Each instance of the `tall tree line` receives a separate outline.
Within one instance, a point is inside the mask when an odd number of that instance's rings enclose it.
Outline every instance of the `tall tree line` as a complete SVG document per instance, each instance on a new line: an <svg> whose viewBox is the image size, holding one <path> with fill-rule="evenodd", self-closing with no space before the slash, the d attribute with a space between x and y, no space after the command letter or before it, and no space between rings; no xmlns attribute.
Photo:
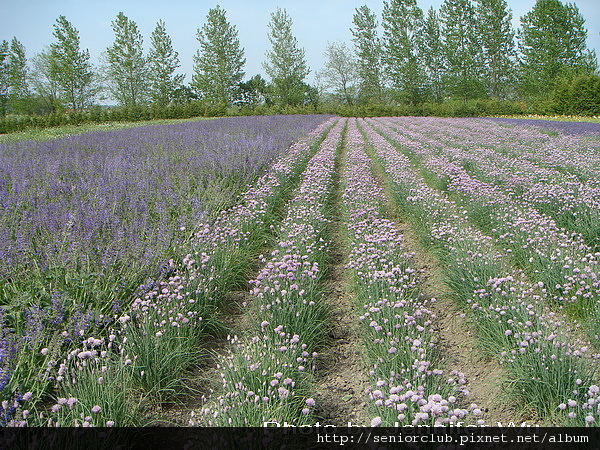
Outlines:
<svg viewBox="0 0 600 450"><path fill-rule="evenodd" d="M596 53L587 49L585 42L587 35L583 17L575 5L570 3L564 4L559 0L538 0L530 12L521 18L521 27L517 34L512 26L512 12L505 0L445 0L437 12L432 6L425 15L414 0L385 0L381 20L383 35L378 37L377 17L366 5L356 9L351 30L354 42L359 90L356 98L371 101L393 101L413 104L426 100L439 102L447 98L465 99L489 97L503 99L522 97L542 97L553 90L563 77L592 74L597 70ZM383 83L387 94L375 96L371 92L381 88Z"/></svg>
<svg viewBox="0 0 600 450"><path fill-rule="evenodd" d="M449 99L497 98L508 99L544 97L568 80L585 75L593 76L597 69L596 55L586 47L585 20L575 5L557 0L537 0L532 10L523 16L519 30L512 29L512 14L506 0L444 0L440 8L422 11L415 0L383 0L380 18L366 5L355 9L351 26L352 46L337 42L326 44L324 67L317 72L317 79L337 102L366 104L440 102ZM176 73L181 64L163 20L158 22L150 38L150 50L144 55L143 37L136 23L121 12L112 23L114 40L104 53L102 67L96 68L91 64L89 51L82 48L78 30L62 15L55 21L53 32L54 42L28 62L24 46L16 39L0 41L0 114L28 112L51 112L59 108L82 110L93 104L101 92L106 92L120 105L133 107L151 104L161 106L198 99L222 109L235 105L255 107L259 105L294 106L316 102L316 90L305 81L310 72L305 52L294 35L292 19L283 8L272 12L267 32L270 45L262 65L269 80L256 75L244 82L246 58L235 26L229 22L225 10L217 6L209 10L204 24L197 31L198 49L194 57L194 69L189 86L184 85L184 75Z"/></svg>
<svg viewBox="0 0 600 450"><path fill-rule="evenodd" d="M179 54L174 49L164 21L159 20L150 39L150 51L145 55L143 49L143 37L135 21L120 12L111 24L114 34L114 42L103 54L101 68L93 68L88 49L82 49L78 30L62 15L55 21L53 34L55 41L47 49L36 55L28 67L24 47L15 39L10 43L4 40L0 44L0 116L10 112L20 112L16 105L31 97L30 85L35 93L38 106L44 112L52 112L60 108L78 111L90 106L102 90L121 106L134 107L151 104L163 107L169 104L197 99L222 109L236 104L254 106L266 102L273 105L292 106L301 105L316 98L315 90L304 81L310 70L306 62L305 52L292 33L292 20L285 10L277 9L271 16L268 35L271 46L263 66L270 78L270 82L255 74L248 82L243 82L245 58L236 27L228 21L225 10L217 6L209 10L205 23L196 31L199 48L194 56L193 76L188 87L183 84L185 75L175 73L180 66Z"/></svg>

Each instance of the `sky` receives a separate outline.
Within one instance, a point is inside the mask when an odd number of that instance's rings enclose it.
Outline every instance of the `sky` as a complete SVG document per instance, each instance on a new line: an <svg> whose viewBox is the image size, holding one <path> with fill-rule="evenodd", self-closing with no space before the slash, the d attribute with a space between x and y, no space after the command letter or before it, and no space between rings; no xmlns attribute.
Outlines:
<svg viewBox="0 0 600 450"><path fill-rule="evenodd" d="M246 79L258 73L267 78L262 67L266 52L270 47L268 36L268 26L270 15L277 7L285 8L293 21L292 31L300 46L305 49L307 62L311 70L307 81L312 82L316 71L320 70L324 62L323 54L328 42L341 41L350 45L352 36L350 30L355 9L365 4L375 12L380 23L383 0L304 0L300 1L278 0L121 0L0 0L0 40L10 40L15 36L25 47L29 59L55 40L52 34L54 22L62 14L79 30L82 49L89 49L92 64L100 64L100 55L113 43L114 35L111 24L119 12L123 12L128 18L136 22L144 37L145 52L149 49L151 34L160 18L164 20L175 49L179 54L181 65L179 72L186 74L185 82L190 83L193 70L193 57L199 47L196 37L197 31L205 22L208 11L218 4L225 10L229 22L237 27L241 45L245 50L246 63L245 67ZM576 4L586 20L588 32L588 47L594 49L600 57L600 8L596 0L575 0ZM513 12L513 25L516 29L520 25L519 18L533 8L535 0L507 0ZM431 6L438 9L443 0L417 0L418 5L425 11Z"/></svg>

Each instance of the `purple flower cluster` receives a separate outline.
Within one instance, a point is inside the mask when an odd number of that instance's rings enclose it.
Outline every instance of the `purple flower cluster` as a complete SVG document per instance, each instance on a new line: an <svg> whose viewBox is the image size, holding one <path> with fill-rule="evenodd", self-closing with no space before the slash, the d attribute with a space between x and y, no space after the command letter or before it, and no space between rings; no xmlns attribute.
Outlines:
<svg viewBox="0 0 600 450"><path fill-rule="evenodd" d="M112 403L119 405L128 394L126 387L136 379L144 385L143 380L149 378L152 371L168 371L169 367L156 367L148 363L157 351L171 348L169 342L181 351L181 345L191 347L186 351L191 355L197 344L194 336L204 317L215 310L231 285L226 283L228 274L236 264L245 263L239 259L251 257L243 251L250 243L249 229L264 226L264 217L271 203L289 183L297 170L296 166L310 158L312 144L333 124L329 121L322 123L304 138L293 145L258 181L255 186L244 194L239 205L221 213L214 222L200 224L191 241L182 245L181 252L187 255L180 261L171 260L164 270L165 276L149 283L144 294L136 299L128 309L116 308L113 325L104 329L103 338L90 337L85 328L71 338L76 342L82 342L83 348L72 351L59 366L60 345L53 341L52 349L44 348L41 353L46 359L44 378L54 385L56 392L73 392L75 386L102 385L103 390L112 379L113 386L121 383L124 387L115 389L124 396L117 396ZM82 397L93 399L95 394L89 390L79 396L83 416L81 421L70 411L55 405L48 413L54 424L73 425L73 419L85 424L127 424L131 417L118 411L107 402L104 406L90 405ZM86 420L87 408L93 413L94 406L100 407L102 422ZM104 345L106 349L101 351L96 347Z"/></svg>
<svg viewBox="0 0 600 450"><path fill-rule="evenodd" d="M367 133L392 180L407 193L407 208L430 233L432 244L443 250L443 260L449 280L448 284L463 303L485 349L504 364L516 397L533 406L542 418L551 414L556 400L564 395L564 386L571 384L577 378L592 381L591 361L583 359L589 356L589 346L576 340L572 328L563 319L546 310L550 295L542 282L530 281L523 271L512 267L511 249L505 249L503 242L481 233L470 224L467 210L427 185L415 171L407 157L401 154L384 138L372 128L368 128ZM375 123L375 127L396 140L402 140L402 146L415 152L424 152L422 143L398 137L388 128ZM534 387L539 382L549 387L542 393Z"/></svg>
<svg viewBox="0 0 600 450"><path fill-rule="evenodd" d="M600 124L596 123L586 122L554 121L549 120L529 119L494 118L488 118L485 120L493 121L502 124L516 125L518 129L522 129L528 132L533 129L542 128L559 131L563 134L577 136L587 136L595 134L600 135Z"/></svg>
<svg viewBox="0 0 600 450"><path fill-rule="evenodd" d="M8 286L0 292L3 304L22 294L42 299L58 285L60 289L85 307L89 304L98 309L138 287L140 277L154 276L176 242L184 240L187 235L179 230L183 227L191 229L225 205L297 139L323 121L323 116L279 116L272 117L231 118L85 134L44 142L29 141L0 143L0 258L4 263L0 268L0 282ZM66 284L65 279L85 280L90 277L97 282L89 286L97 286L108 280L107 292L79 294L81 281ZM38 284L44 287L29 293L30 286ZM39 282L28 281L30 277L39 277ZM43 284L49 279L52 289Z"/></svg>
<svg viewBox="0 0 600 450"><path fill-rule="evenodd" d="M412 255L404 251L403 236L399 234L393 222L381 217L379 211L384 201L383 191L372 176L362 137L355 120L351 120L347 132L348 157L344 175L346 185L343 194L344 206L347 212L347 224L351 245L348 267L354 275L354 290L363 305L360 318L365 332L364 343L371 366L370 375L372 385L368 392L379 423L391 426L395 424L447 424L465 420L476 407L466 410L458 407L456 396L467 395L465 375L453 371L449 380L442 368L443 363L434 343L436 316L430 309L427 301L420 296L418 272L410 266Z"/></svg>
<svg viewBox="0 0 600 450"><path fill-rule="evenodd" d="M586 427L596 427L600 426L600 387L597 385L591 385L588 389L582 388L582 379L576 380L576 388L573 392L573 398L569 398L566 402L558 405L558 409L568 418L567 424L570 425L579 423L583 421Z"/></svg>
<svg viewBox="0 0 600 450"><path fill-rule="evenodd" d="M533 280L542 282L552 301L579 303L592 315L598 314L598 309L593 307L600 301L600 254L587 244L579 234L569 232L559 227L552 218L538 210L531 196L543 195L548 199L548 192L538 187L531 189L532 195L516 196L510 187L478 180L452 160L461 160L465 155L478 153L471 146L463 150L444 146L444 142L430 138L422 140L420 132L426 135L430 128L426 127L414 136L408 138L384 125L389 136L401 141L421 157L426 168L438 175L448 179L448 189L461 195L468 201L467 208L471 214L489 214L489 233L498 241L498 245L512 253ZM600 189L580 184L577 191L583 194L581 198L599 219ZM494 178L501 170L489 162L483 162L481 158L469 159L478 163L478 167L486 173L488 178ZM438 148L437 152L430 148L435 142ZM411 144L412 140L418 138L419 144ZM396 123L394 118L385 122Z"/></svg>
<svg viewBox="0 0 600 450"><path fill-rule="evenodd" d="M320 298L319 282L322 276L328 245L324 235L328 222L324 211L333 179L335 159L345 121L341 119L333 128L307 166L295 195L289 203L287 215L279 228L279 242L269 258L262 257L263 267L255 279L249 282L252 287L250 307L255 311L256 326L242 340L235 336L231 340L233 347L223 366L223 391L215 398L208 400L200 415L192 419L192 424L205 423L209 425L260 426L265 422L272 421L300 424L308 422L314 401L306 398L313 358L318 355L314 352L315 345L321 341L324 324L324 306Z"/></svg>

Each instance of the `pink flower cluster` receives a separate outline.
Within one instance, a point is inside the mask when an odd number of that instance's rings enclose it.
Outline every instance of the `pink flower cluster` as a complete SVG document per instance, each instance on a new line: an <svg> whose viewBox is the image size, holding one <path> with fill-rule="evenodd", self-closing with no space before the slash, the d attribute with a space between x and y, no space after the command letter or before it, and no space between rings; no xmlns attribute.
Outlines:
<svg viewBox="0 0 600 450"><path fill-rule="evenodd" d="M294 197L287 205L287 215L278 230L279 241L269 258L263 256L261 260L264 265L255 279L251 280L251 299L249 307L254 311L256 325L244 338L233 337L231 353L224 362L222 372L222 391L207 401L199 416L192 419L192 424L247 426L262 426L264 422L273 421L298 424L309 423L309 415L315 404L313 398L306 398L316 355L314 348L319 341L314 335L324 328L323 304L321 300L320 281L329 245L324 236L329 221L325 215L325 207L333 180L336 155L346 120L340 120L333 128L307 166Z"/></svg>
<svg viewBox="0 0 600 450"><path fill-rule="evenodd" d="M354 275L354 289L363 306L360 317L365 335L364 341L371 367L370 374L372 385L368 392L378 424L446 424L465 419L471 412L456 406L456 396L467 395L465 375L454 371L449 379L444 373L441 356L434 343L436 317L428 305L431 300L425 300L419 292L419 272L411 267L412 255L404 250L403 240L394 223L382 217L379 212L385 203L384 193L371 173L369 159L364 150L365 145L355 120L351 120L347 132L347 163L344 175L345 187L342 197L347 216L347 224L351 245L348 267Z"/></svg>

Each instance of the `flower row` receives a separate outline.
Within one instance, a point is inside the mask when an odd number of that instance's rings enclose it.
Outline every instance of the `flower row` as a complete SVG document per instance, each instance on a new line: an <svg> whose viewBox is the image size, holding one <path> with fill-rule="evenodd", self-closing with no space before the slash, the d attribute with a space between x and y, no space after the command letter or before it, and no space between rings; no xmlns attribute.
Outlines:
<svg viewBox="0 0 600 450"><path fill-rule="evenodd" d="M430 305L436 299L426 299L420 294L418 271L412 267L412 254L405 252L402 235L398 233L395 224L379 214L385 201L384 193L372 175L363 137L359 131L355 120L350 120L347 136L348 157L344 175L345 187L342 198L351 250L347 267L353 275L353 287L360 313L366 357L369 362L371 386L369 392L374 418L371 425L432 425L449 424L465 420L472 412L476 416L482 413L474 403L468 410L459 407L456 398L468 394L464 374L453 371L449 377L443 369L444 363L439 349L435 344L436 316Z"/></svg>
<svg viewBox="0 0 600 450"><path fill-rule="evenodd" d="M512 267L509 255L497 241L475 229L469 222L465 209L439 192L429 187L413 167L409 159L403 155L373 128L366 127L367 134L392 180L398 188L398 201L419 228L429 244L438 250L451 288L457 300L461 301L485 351L504 365L508 382L505 387L517 402L533 410L537 418L554 416L558 414L557 406L566 396L582 398L586 397L585 387L593 384L592 362L583 359L589 352L587 346L576 341L572 335L572 328L555 314L547 311L545 307L549 294L542 284L530 281L523 271ZM411 145L409 141L402 145Z"/></svg>
<svg viewBox="0 0 600 450"><path fill-rule="evenodd" d="M329 246L327 235L329 221L325 211L332 185L337 151L346 121L340 120L334 127L306 168L299 187L287 206L287 215L278 229L278 243L269 257L261 256L262 267L255 279L250 280L251 289L248 311L252 318L249 328L242 338L231 337L231 353L223 360L221 376L222 385L190 423L226 426L261 426L266 422L302 424L309 423L310 414L315 404L313 398L308 398L316 349L326 336L327 308L323 301L321 284Z"/></svg>

